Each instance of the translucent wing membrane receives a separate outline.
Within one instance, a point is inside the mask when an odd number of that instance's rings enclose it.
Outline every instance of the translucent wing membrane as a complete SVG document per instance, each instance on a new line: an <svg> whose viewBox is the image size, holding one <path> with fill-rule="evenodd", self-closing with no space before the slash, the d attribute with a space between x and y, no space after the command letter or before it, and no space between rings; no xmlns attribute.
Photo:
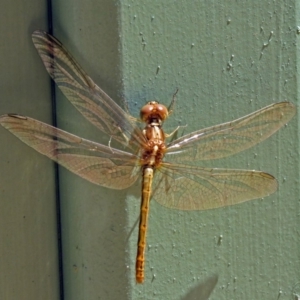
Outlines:
<svg viewBox="0 0 300 300"><path fill-rule="evenodd" d="M264 197L271 194L277 190L277 181L273 176L263 172L246 170L214 169L164 163L160 169L156 171L154 182L153 194L153 198L162 205L171 208L183 210L203 210L210 209L237 204L249 200Z"/></svg>
<svg viewBox="0 0 300 300"><path fill-rule="evenodd" d="M90 182L113 189L124 189L130 186L143 174L141 214L136 271L136 281L141 284L144 280L144 258L148 213L148 206L151 194L151 185L153 189L153 198L162 205L171 208L183 210L203 210L232 205L249 200L268 196L277 190L277 180L271 175L263 172L246 170L212 169L180 164L182 162L191 162L222 158L242 151L264 140L274 133L290 120L296 113L295 105L287 102L273 104L237 120L193 132L169 143L165 154L165 136L160 125L168 114L166 108L153 101L148 103L147 109L142 109L146 126L144 132L139 128L137 120L122 109L102 90L94 82L81 68L58 40L42 31L35 31L32 36L33 42L49 74L68 99L85 118L114 140L129 148L130 153L99 144L79 137L31 118L13 114L0 116L0 124L29 146ZM170 107L174 106L175 94ZM153 185L151 179L154 171ZM162 161L164 154L166 161Z"/></svg>
<svg viewBox="0 0 300 300"><path fill-rule="evenodd" d="M205 160L216 159L226 157L244 150L266 139L274 133L290 120L296 114L296 107L291 103L285 101L280 103L272 104L253 113L234 121L225 123L215 126L193 132L171 142L168 146L168 152L166 156L167 160L179 162L201 160Z"/></svg>
<svg viewBox="0 0 300 300"><path fill-rule="evenodd" d="M141 131L137 126L137 120L131 116L118 106L103 90L99 88L77 63L60 42L52 36L42 31L35 31L32 35L33 42L49 74L68 99L79 111L83 115L92 123L102 131L109 135L113 139L128 147L136 149L144 143L145 139Z"/></svg>
<svg viewBox="0 0 300 300"><path fill-rule="evenodd" d="M138 161L135 155L105 146L79 137L31 118L25 117L18 115L4 115L0 117L0 124L10 131L25 143L44 155L52 159L76 174L84 178L93 183L110 188L117 189L123 189L128 187L135 182L139 174L140 167L137 165Z"/></svg>

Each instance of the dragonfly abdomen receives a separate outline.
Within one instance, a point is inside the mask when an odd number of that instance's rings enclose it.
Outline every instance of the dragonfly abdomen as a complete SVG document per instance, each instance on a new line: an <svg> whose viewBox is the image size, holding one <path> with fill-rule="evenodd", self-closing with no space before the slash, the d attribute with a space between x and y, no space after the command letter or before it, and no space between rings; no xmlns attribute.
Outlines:
<svg viewBox="0 0 300 300"><path fill-rule="evenodd" d="M141 208L139 228L138 247L137 251L136 266L136 279L137 283L143 283L144 279L145 254L146 240L146 235L148 223L149 207L150 200L152 187L153 175L153 167L149 166L144 167L143 171L142 194Z"/></svg>

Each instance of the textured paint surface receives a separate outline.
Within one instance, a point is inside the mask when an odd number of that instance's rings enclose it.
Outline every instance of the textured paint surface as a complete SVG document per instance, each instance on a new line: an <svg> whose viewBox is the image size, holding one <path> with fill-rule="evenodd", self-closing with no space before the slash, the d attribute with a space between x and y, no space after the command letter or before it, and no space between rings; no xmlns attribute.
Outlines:
<svg viewBox="0 0 300 300"><path fill-rule="evenodd" d="M170 132L177 125L186 125L185 133L207 126L235 119L273 102L285 100L297 102L295 30L295 9L290 1L289 5L278 2L270 4L266 1L257 3L228 1L220 4L210 2L184 3L173 1L158 2L148 1L122 1L122 51L125 98L130 100L130 111L137 110L146 100L156 99L168 105L174 91L179 88L178 99L174 114L165 125L165 130ZM184 299L186 289L196 285L204 278L214 273L219 275L219 282L210 299L276 299L280 293L282 299L289 299L291 288L299 279L299 237L297 231L299 220L298 187L299 173L297 161L297 122L296 117L288 126L265 142L230 158L204 164L208 166L264 170L274 175L279 180L279 191L270 197L227 208L203 212L183 212L169 210L152 201L150 209L146 272L146 283L142 286L134 286L133 299ZM136 242L134 233L131 239L131 261L133 261ZM138 204L129 219L132 225L138 213Z"/></svg>

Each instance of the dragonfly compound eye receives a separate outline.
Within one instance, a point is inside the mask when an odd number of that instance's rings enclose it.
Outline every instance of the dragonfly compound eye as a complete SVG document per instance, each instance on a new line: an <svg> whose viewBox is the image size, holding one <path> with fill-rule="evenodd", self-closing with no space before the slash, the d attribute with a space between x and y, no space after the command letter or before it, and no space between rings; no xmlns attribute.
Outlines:
<svg viewBox="0 0 300 300"><path fill-rule="evenodd" d="M142 108L140 112L140 118L145 122L152 119L157 118L163 121L168 117L168 109L163 105L155 101L150 101L144 106Z"/></svg>

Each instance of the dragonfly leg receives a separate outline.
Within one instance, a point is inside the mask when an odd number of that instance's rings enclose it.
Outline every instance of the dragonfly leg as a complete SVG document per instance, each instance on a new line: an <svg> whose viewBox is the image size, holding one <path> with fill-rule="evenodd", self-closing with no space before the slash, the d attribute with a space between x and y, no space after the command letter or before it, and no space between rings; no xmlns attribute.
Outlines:
<svg viewBox="0 0 300 300"><path fill-rule="evenodd" d="M184 128L188 126L186 125L182 125L178 126L170 133L169 134L165 133L166 138L173 137L173 136L180 128Z"/></svg>
<svg viewBox="0 0 300 300"><path fill-rule="evenodd" d="M169 115L173 113L174 109L175 102L176 100L176 96L179 90L178 87L173 95L172 100L169 106L168 105L168 109Z"/></svg>

